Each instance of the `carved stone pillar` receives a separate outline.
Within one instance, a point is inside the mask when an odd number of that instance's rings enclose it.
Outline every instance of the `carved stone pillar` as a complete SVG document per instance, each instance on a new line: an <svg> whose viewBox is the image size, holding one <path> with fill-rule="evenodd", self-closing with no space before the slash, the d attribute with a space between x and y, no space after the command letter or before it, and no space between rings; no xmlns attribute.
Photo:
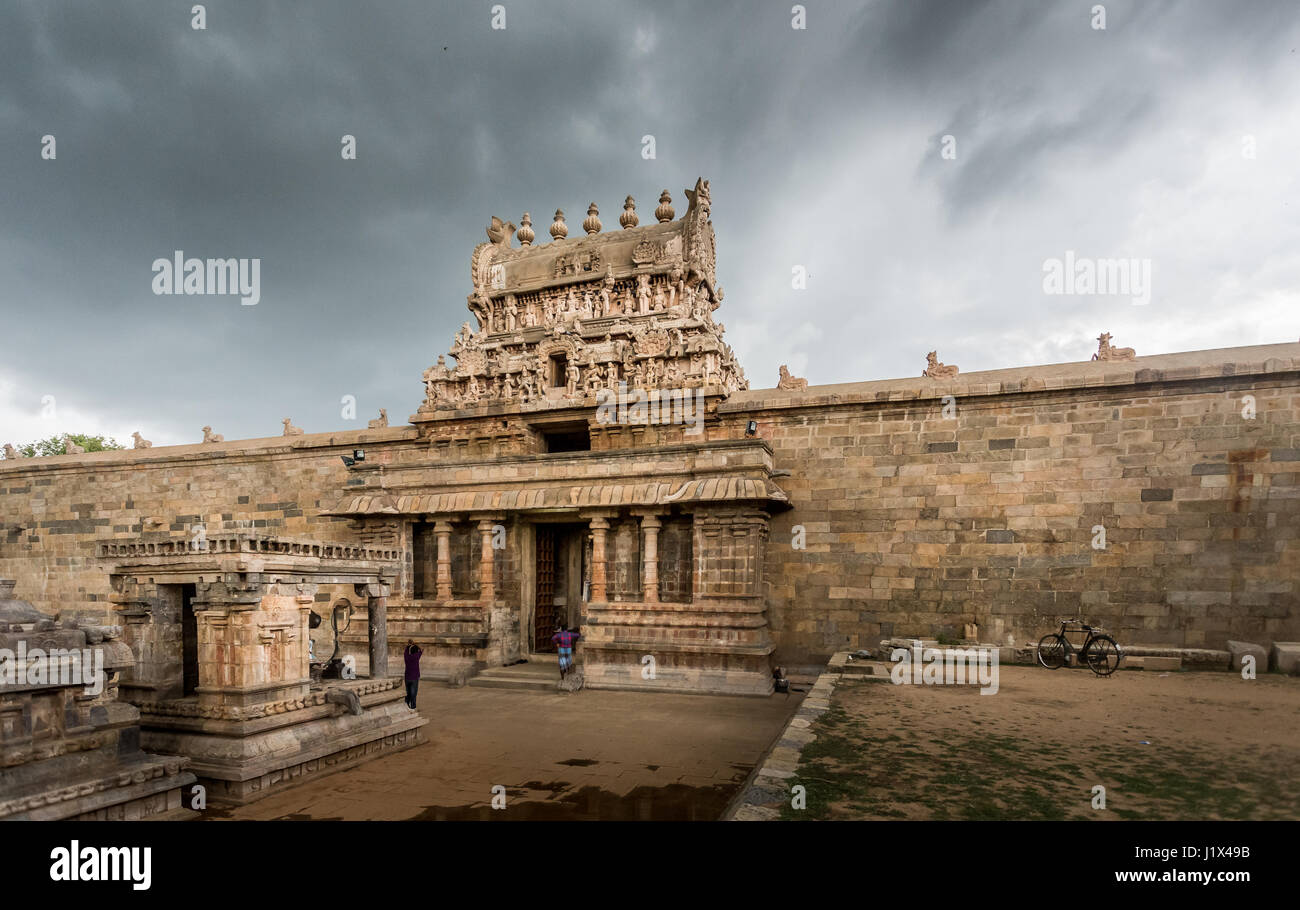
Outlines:
<svg viewBox="0 0 1300 910"><path fill-rule="evenodd" d="M480 599L487 602L495 600L494 579L494 565L493 530L497 522L492 519L483 519L478 522L478 527L481 536L480 559Z"/></svg>
<svg viewBox="0 0 1300 910"><path fill-rule="evenodd" d="M602 517L595 517L590 519L590 527L592 538L592 556L590 602L595 603L603 603L607 600L606 589L606 534L610 526L609 521Z"/></svg>
<svg viewBox="0 0 1300 910"><path fill-rule="evenodd" d="M450 547L450 539L452 531L452 524L448 521L437 521L434 525L434 532L437 544L436 573L436 599L440 602L448 602L452 600L452 577Z"/></svg>
<svg viewBox="0 0 1300 910"><path fill-rule="evenodd" d="M389 675L388 660L388 639L386 610L390 587L384 584L355 585L357 596L366 596L369 611L368 634L370 679L386 679Z"/></svg>
<svg viewBox="0 0 1300 910"><path fill-rule="evenodd" d="M658 568L658 537L662 524L657 515L646 514L641 517L641 526L644 537L642 552L643 601L647 603L659 603Z"/></svg>

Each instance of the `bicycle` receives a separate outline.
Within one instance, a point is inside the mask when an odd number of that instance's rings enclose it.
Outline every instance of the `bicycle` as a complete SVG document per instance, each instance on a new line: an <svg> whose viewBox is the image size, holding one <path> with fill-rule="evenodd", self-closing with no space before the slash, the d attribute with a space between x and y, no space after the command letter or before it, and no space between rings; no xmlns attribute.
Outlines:
<svg viewBox="0 0 1300 910"><path fill-rule="evenodd" d="M1097 676L1108 677L1117 669L1122 659L1122 652L1115 640L1101 629L1088 625L1077 619L1061 620L1060 630L1056 633L1049 633L1040 640L1037 651L1038 662L1046 669L1058 669L1066 664L1069 654L1076 650L1066 637L1066 631L1082 631L1087 634L1079 652L1079 660L1085 663ZM1068 625L1078 623L1079 628L1066 630Z"/></svg>

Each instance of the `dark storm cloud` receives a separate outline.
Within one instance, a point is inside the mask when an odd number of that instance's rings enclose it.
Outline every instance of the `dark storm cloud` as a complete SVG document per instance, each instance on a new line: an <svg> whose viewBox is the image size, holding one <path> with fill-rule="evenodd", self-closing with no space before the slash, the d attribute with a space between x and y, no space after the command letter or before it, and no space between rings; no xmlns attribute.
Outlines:
<svg viewBox="0 0 1300 910"><path fill-rule="evenodd" d="M985 224L994 211L1013 210L1018 223L1071 224L1086 238L1124 230L1133 213L1121 207L1088 230L1089 206L1061 201L1061 168L1139 154L1144 143L1177 134L1199 92L1227 110L1235 93L1266 93L1286 68L1295 15L1289 3L1110 3L1105 34L1088 29L1090 3L808 3L808 30L790 29L790 3L567 3L507 1L507 29L490 29L491 3L207 2L207 31L190 29L190 3L11 2L0 9L0 277L7 352L0 366L0 424L13 420L20 440L47 393L68 413L168 442L196 440L204 423L231 437L275 434L285 414L310 432L350 426L339 417L341 395L356 395L362 420L384 406L398 420L419 406L420 376L467 318L468 257L492 214L517 222L526 209L542 239L558 206L575 232L593 198L608 229L631 192L645 221L665 186L683 211L682 188L701 175L712 178L725 322L756 387L771 385L777 361L815 361L814 382L911 374L942 313L945 338L970 337L960 304L979 311L979 327L1026 331L1023 296L1034 291L1041 250L995 270ZM179 248L194 257L261 257L261 303L243 308L235 297L152 295L150 263ZM1200 156L1173 150L1159 173L1191 182L1205 169ZM1130 200L1151 176L1132 167L1094 192ZM789 288L791 264L804 263L816 278L801 298ZM945 132L958 136L959 160L940 162L936 145ZM40 136L57 136L58 161L39 159ZM1076 239L1030 230L1049 252ZM358 160L339 158L342 135L357 136ZM642 135L655 136L657 159L641 158ZM872 333L836 331L870 317ZM1265 98L1281 117L1292 101ZM1233 129L1267 132L1268 122Z"/></svg>

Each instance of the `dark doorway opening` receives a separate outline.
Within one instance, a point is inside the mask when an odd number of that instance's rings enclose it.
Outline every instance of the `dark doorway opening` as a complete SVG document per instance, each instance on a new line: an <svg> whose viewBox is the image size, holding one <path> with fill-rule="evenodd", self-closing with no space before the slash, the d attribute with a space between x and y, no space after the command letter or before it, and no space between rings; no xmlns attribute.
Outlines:
<svg viewBox="0 0 1300 910"><path fill-rule="evenodd" d="M588 427L585 423L578 425L558 427L544 431L542 435L546 452L551 453L558 453L591 450L591 439Z"/></svg>
<svg viewBox="0 0 1300 910"><path fill-rule="evenodd" d="M549 372L548 383L550 387L555 388L564 387L567 382L567 356L563 353L557 353L551 355L549 359Z"/></svg>
<svg viewBox="0 0 1300 910"><path fill-rule="evenodd" d="M197 621L193 604L196 593L196 584L183 584L181 589L182 653L183 683L183 696L189 697L195 693L199 684L198 640Z"/></svg>

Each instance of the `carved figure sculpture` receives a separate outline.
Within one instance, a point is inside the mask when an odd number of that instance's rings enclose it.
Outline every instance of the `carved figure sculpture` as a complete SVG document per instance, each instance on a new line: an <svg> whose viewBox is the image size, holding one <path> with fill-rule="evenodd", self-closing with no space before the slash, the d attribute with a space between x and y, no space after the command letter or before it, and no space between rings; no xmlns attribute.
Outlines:
<svg viewBox="0 0 1300 910"><path fill-rule="evenodd" d="M600 290L600 306L599 315L603 316L612 315L611 308L611 298L614 285L614 279L611 273L606 275Z"/></svg>
<svg viewBox="0 0 1300 910"><path fill-rule="evenodd" d="M936 351L932 351L927 354L927 369L923 372L922 376L934 379L950 379L955 377L959 373L959 368L955 365L946 365L938 361Z"/></svg>
<svg viewBox="0 0 1300 910"><path fill-rule="evenodd" d="M1099 345L1098 352L1092 356L1093 361L1131 361L1135 359L1135 352L1133 348L1115 348L1110 345L1110 340L1112 336L1108 333L1103 333L1098 336Z"/></svg>
<svg viewBox="0 0 1300 910"><path fill-rule="evenodd" d="M11 444L6 443L4 446L4 456L6 460L11 460L20 457L19 454Z"/></svg>
<svg viewBox="0 0 1300 910"><path fill-rule="evenodd" d="M569 396L576 396L580 376L580 372L578 366L571 358L566 365L566 391Z"/></svg>
<svg viewBox="0 0 1300 910"><path fill-rule="evenodd" d="M282 422L284 427L283 436L290 436L303 435L303 431L301 428L293 426L290 417L282 418Z"/></svg>
<svg viewBox="0 0 1300 910"><path fill-rule="evenodd" d="M380 418L368 421L368 428L372 429L388 427L388 418L386 409L380 408Z"/></svg>
<svg viewBox="0 0 1300 910"><path fill-rule="evenodd" d="M62 439L65 450L64 454L84 454L86 450L82 447L73 443L70 437L65 434Z"/></svg>
<svg viewBox="0 0 1300 910"><path fill-rule="evenodd" d="M514 331L516 328L518 309L514 295L507 295L504 310L506 331Z"/></svg>
<svg viewBox="0 0 1300 910"><path fill-rule="evenodd" d="M220 434L213 434L211 426L205 426L203 429L203 444L210 444L224 442L224 436Z"/></svg>
<svg viewBox="0 0 1300 910"><path fill-rule="evenodd" d="M637 312L641 315L647 315L650 311L650 306L651 294L649 286L649 276L645 275L641 275L638 279L636 292L637 298Z"/></svg>
<svg viewBox="0 0 1300 910"><path fill-rule="evenodd" d="M783 364L779 369L779 379L777 388L782 390L799 391L807 390L808 384L806 379L792 376L788 370L787 366Z"/></svg>
<svg viewBox="0 0 1300 910"><path fill-rule="evenodd" d="M152 446L152 442L143 438L139 432L135 431L132 435L134 442L134 448L139 449L149 448Z"/></svg>

